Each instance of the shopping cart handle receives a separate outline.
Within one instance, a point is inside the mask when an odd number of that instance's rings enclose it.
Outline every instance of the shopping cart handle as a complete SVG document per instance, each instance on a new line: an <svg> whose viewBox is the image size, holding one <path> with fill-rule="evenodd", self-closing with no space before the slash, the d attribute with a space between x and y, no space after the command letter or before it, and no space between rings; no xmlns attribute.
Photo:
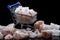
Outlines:
<svg viewBox="0 0 60 40"><path fill-rule="evenodd" d="M20 4L22 3L18 2L12 5L8 5L7 7L9 10L13 7L15 6L22 5Z"/></svg>

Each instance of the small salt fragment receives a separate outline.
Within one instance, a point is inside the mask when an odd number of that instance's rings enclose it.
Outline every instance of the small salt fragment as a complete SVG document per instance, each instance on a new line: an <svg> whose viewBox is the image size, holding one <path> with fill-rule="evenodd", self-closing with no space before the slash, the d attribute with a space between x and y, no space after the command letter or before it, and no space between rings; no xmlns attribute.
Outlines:
<svg viewBox="0 0 60 40"><path fill-rule="evenodd" d="M0 39L3 39L4 35L0 32Z"/></svg>
<svg viewBox="0 0 60 40"><path fill-rule="evenodd" d="M13 35L14 38L17 39L22 39L28 36L28 32L24 31L26 30L20 29L22 30L17 30Z"/></svg>
<svg viewBox="0 0 60 40"><path fill-rule="evenodd" d="M60 30L52 29L54 30L43 30L40 32L45 32L53 34L51 35L53 36L60 36Z"/></svg>
<svg viewBox="0 0 60 40"><path fill-rule="evenodd" d="M16 8L15 13L21 13L22 12L22 8L24 7L20 6Z"/></svg>
<svg viewBox="0 0 60 40"><path fill-rule="evenodd" d="M9 24L6 26L9 27L14 28L15 24L13 23Z"/></svg>
<svg viewBox="0 0 60 40"><path fill-rule="evenodd" d="M43 32L42 31L42 36L43 38L47 38L51 37L51 33Z"/></svg>
<svg viewBox="0 0 60 40"><path fill-rule="evenodd" d="M52 30L52 35L55 36L60 36L60 33L59 35L60 31L60 30Z"/></svg>
<svg viewBox="0 0 60 40"><path fill-rule="evenodd" d="M37 28L35 32L38 38L42 36L42 35Z"/></svg>
<svg viewBox="0 0 60 40"><path fill-rule="evenodd" d="M29 34L30 39L31 38L35 38L37 36L36 33L32 32Z"/></svg>
<svg viewBox="0 0 60 40"><path fill-rule="evenodd" d="M36 12L32 9L29 10L31 16L34 16L38 13Z"/></svg>
<svg viewBox="0 0 60 40"><path fill-rule="evenodd" d="M44 23L44 21L37 21L34 25L35 28L40 29L41 29L41 28Z"/></svg>
<svg viewBox="0 0 60 40"><path fill-rule="evenodd" d="M29 31L32 29L30 28L25 29L28 31Z"/></svg>
<svg viewBox="0 0 60 40"><path fill-rule="evenodd" d="M51 28L54 29L59 30L60 28L60 26L58 24L50 23Z"/></svg>
<svg viewBox="0 0 60 40"><path fill-rule="evenodd" d="M8 39L12 39L14 37L10 34L7 35L3 38Z"/></svg>
<svg viewBox="0 0 60 40"><path fill-rule="evenodd" d="M42 30L50 30L50 28L51 30L50 25L45 24L42 26Z"/></svg>

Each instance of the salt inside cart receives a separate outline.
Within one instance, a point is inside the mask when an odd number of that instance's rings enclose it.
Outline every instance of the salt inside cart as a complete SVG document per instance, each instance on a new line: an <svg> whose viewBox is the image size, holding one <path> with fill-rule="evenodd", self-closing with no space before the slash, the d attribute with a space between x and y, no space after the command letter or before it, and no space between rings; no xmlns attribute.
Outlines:
<svg viewBox="0 0 60 40"><path fill-rule="evenodd" d="M34 23L37 19L36 16L37 18L37 12L32 9L29 9L29 7L22 7L20 3L21 2L18 2L12 5L8 5L8 9L11 11L13 20L15 24L19 24L17 23L24 24L28 24L26 25Z"/></svg>

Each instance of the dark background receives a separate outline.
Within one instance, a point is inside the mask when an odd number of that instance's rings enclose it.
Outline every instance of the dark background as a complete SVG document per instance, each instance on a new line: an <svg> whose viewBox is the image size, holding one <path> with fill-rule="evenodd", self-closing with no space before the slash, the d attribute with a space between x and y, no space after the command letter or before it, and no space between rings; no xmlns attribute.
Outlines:
<svg viewBox="0 0 60 40"><path fill-rule="evenodd" d="M58 24L60 24L60 19L59 18L60 16L58 16L59 14L58 9L58 5L57 4L59 3L54 2L56 3L46 1L34 0L0 0L0 25L6 25L10 23L13 23L13 20L12 20L10 11L7 9L7 5L10 4L17 3L15 2L20 1L23 7L24 6L28 6L32 9L33 9L38 12L37 17L38 15L37 19L40 20L44 20L46 24L48 24L52 22Z"/></svg>

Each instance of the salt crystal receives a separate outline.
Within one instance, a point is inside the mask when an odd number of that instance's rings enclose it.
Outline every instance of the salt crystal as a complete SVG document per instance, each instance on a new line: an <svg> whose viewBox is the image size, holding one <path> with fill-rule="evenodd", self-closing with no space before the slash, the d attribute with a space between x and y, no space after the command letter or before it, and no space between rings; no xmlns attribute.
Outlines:
<svg viewBox="0 0 60 40"><path fill-rule="evenodd" d="M37 12L36 12L32 9L29 10L29 11L32 15L33 16L37 14Z"/></svg>
<svg viewBox="0 0 60 40"><path fill-rule="evenodd" d="M0 39L3 39L3 35L4 36L0 31Z"/></svg>
<svg viewBox="0 0 60 40"><path fill-rule="evenodd" d="M56 24L52 23L50 23L51 28L54 29L59 30L60 28L60 26Z"/></svg>
<svg viewBox="0 0 60 40"><path fill-rule="evenodd" d="M52 34L52 36L60 36L59 32L60 34L60 30L53 29L55 30L42 30L41 32L53 33Z"/></svg>
<svg viewBox="0 0 60 40"><path fill-rule="evenodd" d="M29 34L30 39L31 38L35 38L37 36L36 33L32 32Z"/></svg>
<svg viewBox="0 0 60 40"><path fill-rule="evenodd" d="M12 39L14 37L10 34L7 35L3 38L8 39Z"/></svg>
<svg viewBox="0 0 60 40"><path fill-rule="evenodd" d="M41 37L42 35L37 28L35 32L37 36L37 37Z"/></svg>
<svg viewBox="0 0 60 40"><path fill-rule="evenodd" d="M9 24L6 26L9 27L14 28L15 24L13 23Z"/></svg>

